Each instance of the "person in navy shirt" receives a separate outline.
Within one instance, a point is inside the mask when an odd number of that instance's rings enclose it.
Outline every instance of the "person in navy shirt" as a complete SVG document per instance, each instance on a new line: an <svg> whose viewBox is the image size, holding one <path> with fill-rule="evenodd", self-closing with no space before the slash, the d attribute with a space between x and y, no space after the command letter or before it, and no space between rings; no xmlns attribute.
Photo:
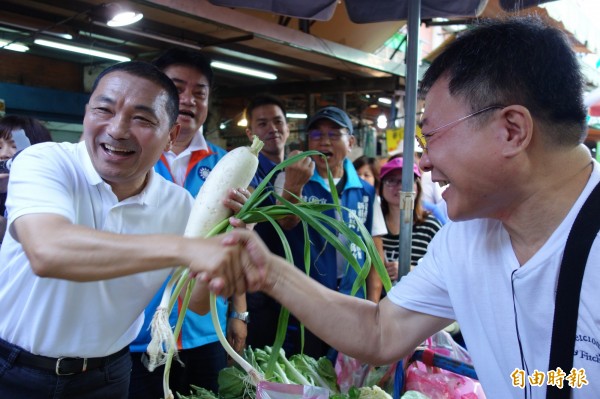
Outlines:
<svg viewBox="0 0 600 399"><path fill-rule="evenodd" d="M375 192L373 187L359 177L348 156L355 143L351 119L344 111L336 107L328 106L317 111L309 120L307 124L308 149L318 151L325 155L312 157L315 167L314 172L308 182L302 186L299 192L304 201L323 203L334 203L329 185L327 167L330 169L343 210L341 216L332 210L326 212L330 217L342 219L350 228L359 233L356 221L350 217L347 210L354 212L370 232L372 225ZM353 268L349 266L345 258L316 231L309 228L311 260L309 273L311 277L327 287L345 294L350 294L357 275ZM303 228L297 218L289 218L287 227L288 240L292 250L295 265L305 271L304 254L304 235ZM304 352L316 358L328 354L330 347L306 330ZM291 317L284 347L287 353L300 353L300 331L297 321ZM275 183L276 188L281 187L282 197L294 201L294 196L287 189L287 171L279 175ZM380 279L372 272L367 283L367 293L361 288L355 295L362 298L369 298L369 287L375 279L380 285ZM359 264L363 267L366 255L357 247L349 243L349 247Z"/></svg>

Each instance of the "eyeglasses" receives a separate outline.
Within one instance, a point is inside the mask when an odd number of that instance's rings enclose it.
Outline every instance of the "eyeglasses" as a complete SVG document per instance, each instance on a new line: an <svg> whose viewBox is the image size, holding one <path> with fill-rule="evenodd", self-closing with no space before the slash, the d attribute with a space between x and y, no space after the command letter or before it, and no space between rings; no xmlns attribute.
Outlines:
<svg viewBox="0 0 600 399"><path fill-rule="evenodd" d="M417 143L423 150L425 153L427 150L427 143L430 138L436 133L443 129L452 127L470 118L491 110L505 108L505 106L497 104L495 105L491 105L467 115L460 118L454 121L447 123L428 132L424 133L422 131L417 131L416 135ZM422 128L422 120L418 124L420 128Z"/></svg>
<svg viewBox="0 0 600 399"><path fill-rule="evenodd" d="M340 140L342 136L347 135L348 133L336 131L330 131L326 133L324 133L319 130L312 130L308 132L308 136L311 140L318 141L322 140L324 136L327 136L328 138L331 142L335 142Z"/></svg>
<svg viewBox="0 0 600 399"><path fill-rule="evenodd" d="M389 178L391 179L384 179L383 182L384 186L389 187L397 187L401 186L402 182L402 180L400 179L393 179Z"/></svg>

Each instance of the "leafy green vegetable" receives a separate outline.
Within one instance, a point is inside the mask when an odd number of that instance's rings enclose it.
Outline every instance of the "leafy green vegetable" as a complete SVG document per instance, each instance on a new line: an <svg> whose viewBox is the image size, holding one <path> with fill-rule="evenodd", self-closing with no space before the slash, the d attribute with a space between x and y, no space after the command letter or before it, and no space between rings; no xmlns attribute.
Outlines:
<svg viewBox="0 0 600 399"><path fill-rule="evenodd" d="M308 274L311 262L310 242L308 234L309 227L321 234L346 260L358 275L352 287L353 295L362 287L366 288L366 279L372 265L382 279L385 290L391 289L391 281L369 233L355 213L340 205L331 173L328 169L328 178L332 192L333 203L325 204L304 201L299 197L296 204L284 199L266 186L275 173L292 163L309 156L325 156L317 151L306 151L284 161L275 167L259 185L236 216L247 224L264 222L271 223L282 242L287 260L293 262L290 248L283 231L276 220L289 215L294 215L300 218L304 236L304 259L305 269ZM281 348L286 335L289 311L282 307L279 319L275 341L272 348L256 349L247 348L243 356L246 360L236 354L230 356L247 371L237 367L229 367L219 373L219 399L241 399L255 396L255 384L260 380L318 386L329 389L332 394L338 393L337 378L333 366L327 358L317 360L304 355L288 360ZM356 221L359 233L349 228L344 221L327 216L324 212L333 210L339 214L347 214ZM207 235L209 237L232 229L227 218L213 228ZM361 267L349 248L348 244L355 245L365 253L365 264ZM259 206L268 195L272 195L279 201L279 205ZM172 303L178 297L183 285L178 283L172 293ZM177 337L185 313L181 312L176 326L175 335ZM213 322L217 331L221 331L217 317L213 315ZM215 296L211 293L211 308L214 313L216 300ZM186 294L188 300L194 280L192 278ZM301 342L304 347L304 329L301 325ZM219 337L224 347L229 346L224 337ZM345 236L348 242L341 242L339 235ZM347 399L359 399L358 394ZM166 365L170 365L171 354Z"/></svg>
<svg viewBox="0 0 600 399"><path fill-rule="evenodd" d="M254 349L247 347L244 351L243 356L245 360L260 372L266 367L270 359L276 358L274 373L269 381L287 384L294 384L323 387L329 390L333 395L339 393L336 374L333 365L327 358L323 357L317 360L307 355L294 355L288 360L283 349L279 349L276 355L272 352L274 348L267 346L263 348ZM238 366L231 366L220 371L218 378L219 388L219 399L233 399L254 398L256 393L245 372ZM358 392L354 398L343 397L338 399L358 399ZM206 397L201 399L215 399ZM186 399L197 399L194 397Z"/></svg>
<svg viewBox="0 0 600 399"><path fill-rule="evenodd" d="M255 398L252 385L247 383L247 375L245 371L237 367L233 366L225 368L220 371L218 376L219 396L225 399L244 399L245 394Z"/></svg>
<svg viewBox="0 0 600 399"><path fill-rule="evenodd" d="M393 399L390 395L379 387L375 385L371 387L363 387L359 388L360 394L359 399Z"/></svg>
<svg viewBox="0 0 600 399"><path fill-rule="evenodd" d="M186 396L182 395L179 393L177 393L177 398L180 399L219 399L217 395L216 395L211 391L204 388L192 385L191 386L192 390L191 394Z"/></svg>
<svg viewBox="0 0 600 399"><path fill-rule="evenodd" d="M350 387L347 393L337 393L329 396L329 399L359 399L360 395L360 391L359 388L353 386L351 387Z"/></svg>
<svg viewBox="0 0 600 399"><path fill-rule="evenodd" d="M331 393L339 392L339 389L337 385L337 377L333 365L327 358L323 357L318 360L304 354L297 354L290 357L290 363L311 383L307 385L319 386L329 389Z"/></svg>

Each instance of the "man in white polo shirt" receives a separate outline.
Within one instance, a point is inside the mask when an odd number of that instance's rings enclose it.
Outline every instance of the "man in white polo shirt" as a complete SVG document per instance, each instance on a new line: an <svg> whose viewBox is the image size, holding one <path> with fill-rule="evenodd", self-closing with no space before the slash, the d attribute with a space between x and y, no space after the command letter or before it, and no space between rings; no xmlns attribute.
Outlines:
<svg viewBox="0 0 600 399"><path fill-rule="evenodd" d="M126 398L131 367L128 345L136 336L143 321L143 311L174 267L186 264L195 273L207 271L213 276L228 277L223 274L229 268L240 268L245 262L240 247L222 248L222 237L206 240L181 237L194 200L186 190L169 182L154 172L153 167L162 153L177 136L178 94L171 80L152 65L140 61L114 65L101 73L95 82L83 121L83 141L79 143L43 143L24 150L13 164L7 207L9 211L8 230L0 252L0 307L4 310L0 322L0 398L28 397ZM207 284L196 284L192 309L203 314L208 310ZM233 190L225 201L238 211L246 196ZM223 294L233 294L235 288Z"/></svg>

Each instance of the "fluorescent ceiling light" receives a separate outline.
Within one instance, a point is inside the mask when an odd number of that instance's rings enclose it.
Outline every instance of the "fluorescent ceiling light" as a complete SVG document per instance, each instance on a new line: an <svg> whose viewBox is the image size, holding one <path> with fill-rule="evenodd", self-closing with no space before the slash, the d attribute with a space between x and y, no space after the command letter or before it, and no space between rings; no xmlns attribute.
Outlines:
<svg viewBox="0 0 600 399"><path fill-rule="evenodd" d="M382 103L383 104L391 105L392 101L390 98L383 97L379 97L381 98L378 98L378 102Z"/></svg>
<svg viewBox="0 0 600 399"><path fill-rule="evenodd" d="M108 59L121 62L124 61L130 61L131 59L127 57L111 53L106 52L77 46L69 45L57 42L49 41L41 39L33 40L35 44L54 48L73 52L83 54L90 55L96 57Z"/></svg>
<svg viewBox="0 0 600 399"><path fill-rule="evenodd" d="M70 34L66 33L57 33L45 31L41 32L43 33L52 35L57 36L66 40L72 40L73 38L74 37Z"/></svg>
<svg viewBox="0 0 600 399"><path fill-rule="evenodd" d="M29 47L20 43L14 42L10 42L2 40L0 40L0 48L3 49L15 51L20 52L25 52L29 50Z"/></svg>
<svg viewBox="0 0 600 399"><path fill-rule="evenodd" d="M220 69L247 75L264 79L272 80L276 80L277 76L274 74L254 69L226 63L218 61L213 61L210 65L214 68Z"/></svg>
<svg viewBox="0 0 600 399"><path fill-rule="evenodd" d="M287 113L286 116L287 118L296 119L305 119L307 118L307 114L303 113Z"/></svg>
<svg viewBox="0 0 600 399"><path fill-rule="evenodd" d="M78 34L87 38L97 39L111 43L122 44L124 43L124 40L95 33L79 30ZM97 24L100 26L106 26L103 24Z"/></svg>

